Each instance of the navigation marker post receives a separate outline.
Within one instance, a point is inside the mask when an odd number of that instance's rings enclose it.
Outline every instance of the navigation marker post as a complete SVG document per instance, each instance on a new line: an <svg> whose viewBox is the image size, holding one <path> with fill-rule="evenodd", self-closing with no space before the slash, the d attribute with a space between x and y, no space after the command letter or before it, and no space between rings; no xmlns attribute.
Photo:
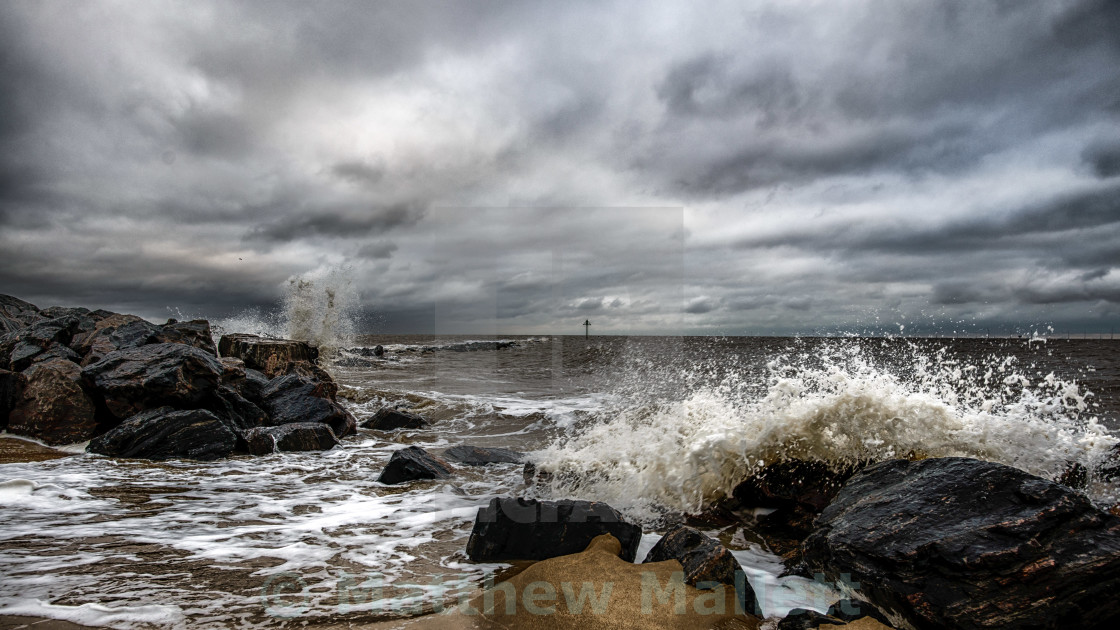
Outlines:
<svg viewBox="0 0 1120 630"><path fill-rule="evenodd" d="M589 330L590 324L589 320L585 320L584 324L585 328L585 339L589 339Z"/></svg>

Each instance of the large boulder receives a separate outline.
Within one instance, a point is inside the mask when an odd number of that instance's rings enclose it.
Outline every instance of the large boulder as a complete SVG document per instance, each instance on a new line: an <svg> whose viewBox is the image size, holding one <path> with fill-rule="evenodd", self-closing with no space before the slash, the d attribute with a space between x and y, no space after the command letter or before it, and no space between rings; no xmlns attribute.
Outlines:
<svg viewBox="0 0 1120 630"><path fill-rule="evenodd" d="M38 439L50 445L70 444L89 440L98 429L94 405L81 386L81 368L73 362L61 358L35 364L25 372L26 384L20 399L9 414L7 430L12 433Z"/></svg>
<svg viewBox="0 0 1120 630"><path fill-rule="evenodd" d="M0 334L15 331L28 326L40 319L39 310L36 306L12 296L0 294Z"/></svg>
<svg viewBox="0 0 1120 630"><path fill-rule="evenodd" d="M209 410L225 421L227 425L240 434L250 429L270 424L269 415L259 406L243 397L235 390L222 384L216 391L202 402L200 406Z"/></svg>
<svg viewBox="0 0 1120 630"><path fill-rule="evenodd" d="M90 389L102 397L108 410L118 418L127 418L140 411L165 406L184 408L197 408L214 394L219 384L222 368L217 358L193 346L177 343L162 343L145 345L111 352L101 360L84 368L82 374Z"/></svg>
<svg viewBox="0 0 1120 630"><path fill-rule="evenodd" d="M356 422L352 415L338 404L329 398L330 389L323 382L315 382L297 374L290 374L274 378L262 392L262 401L263 407L270 417L268 424L274 426L298 422L320 422L329 425L337 437L341 438L351 434L356 430Z"/></svg>
<svg viewBox="0 0 1120 630"><path fill-rule="evenodd" d="M385 431L401 429L417 429L427 427L428 423L419 415L389 407L383 407L371 418L362 423L363 428Z"/></svg>
<svg viewBox="0 0 1120 630"><path fill-rule="evenodd" d="M302 451L320 451L329 450L340 443L328 425L313 422L311 423L297 423L274 427L261 427L248 430L244 435L248 452L253 455L262 455L277 452Z"/></svg>
<svg viewBox="0 0 1120 630"><path fill-rule="evenodd" d="M290 361L306 361L314 364L318 358L318 349L303 341L265 338L250 334L226 334L219 339L218 349L220 356L238 358L244 361L247 367L261 371L270 376L274 376L273 372L280 366L286 365Z"/></svg>
<svg viewBox="0 0 1120 630"><path fill-rule="evenodd" d="M546 501L518 498L493 498L488 506L479 510L466 549L468 557L474 561L487 562L514 560L539 560L576 553L586 548L595 537L609 533L621 542L620 558L633 563L641 537L641 527L625 521L620 513L605 503L573 500Z"/></svg>
<svg viewBox="0 0 1120 630"><path fill-rule="evenodd" d="M422 448L417 446L411 446L400 450L395 451L377 479L379 483L396 484L416 480L444 479L449 477L451 473L451 467L441 459L430 454Z"/></svg>
<svg viewBox="0 0 1120 630"><path fill-rule="evenodd" d="M23 374L0 369L0 432L6 428L10 412L22 401L24 389L27 385L27 378Z"/></svg>
<svg viewBox="0 0 1120 630"><path fill-rule="evenodd" d="M111 314L97 321L92 330L74 336L70 347L83 356L82 365L87 366L100 361L112 352L151 344L159 331L159 327L143 319L133 315Z"/></svg>
<svg viewBox="0 0 1120 630"><path fill-rule="evenodd" d="M106 433L93 439L87 448L87 452L119 457L159 460L178 458L201 460L213 460L228 456L233 452L237 443L237 436L222 420L209 411L200 409L188 410L177 410L168 406L144 411L134 415Z"/></svg>
<svg viewBox="0 0 1120 630"><path fill-rule="evenodd" d="M676 559L682 566L686 583L704 589L720 583L738 588L743 609L761 615L754 592L739 563L728 549L717 541L690 527L681 525L669 530L650 550L643 562L650 563Z"/></svg>
<svg viewBox="0 0 1120 630"><path fill-rule="evenodd" d="M443 456L450 461L471 466L482 466L497 463L520 463L524 460L525 454L508 449L493 447L481 447L466 445L456 445L444 451Z"/></svg>
<svg viewBox="0 0 1120 630"><path fill-rule="evenodd" d="M40 319L29 326L0 336L0 367L16 371L23 371L33 363L36 357L54 346L69 344L74 334L79 330L80 320L76 317L62 317L53 319Z"/></svg>
<svg viewBox="0 0 1120 630"><path fill-rule="evenodd" d="M888 616L915 628L1025 628L1118 627L1120 611L1112 598L1120 588L1120 519L1096 508L1083 494L1008 466L966 458L947 458L916 461L896 460L873 465L852 477L818 518L815 531L804 541L804 556L809 568L831 579L857 583L859 592Z"/></svg>
<svg viewBox="0 0 1120 630"><path fill-rule="evenodd" d="M866 464L828 464L818 461L790 459L770 464L734 488L732 495L734 503L741 507L752 508L768 508L770 511L755 518L751 530L764 540L772 552L782 558L788 568L800 565L801 543L812 531L815 518L832 500L843 486L845 481Z"/></svg>
<svg viewBox="0 0 1120 630"><path fill-rule="evenodd" d="M205 320L195 320L184 322L169 320L166 324L159 326L152 339L152 343L181 343L193 346L217 357L217 350L214 343L209 322Z"/></svg>

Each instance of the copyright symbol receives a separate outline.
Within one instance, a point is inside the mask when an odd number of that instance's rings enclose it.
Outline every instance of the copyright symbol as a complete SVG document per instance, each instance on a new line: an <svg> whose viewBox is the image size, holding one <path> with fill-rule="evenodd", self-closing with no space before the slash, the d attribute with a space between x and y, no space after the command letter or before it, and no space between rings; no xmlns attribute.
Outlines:
<svg viewBox="0 0 1120 630"><path fill-rule="evenodd" d="M309 595L305 592L307 585L299 574L294 572L283 572L271 576L266 580L261 589L261 597L267 614L274 617L287 618L293 618L304 614L309 608Z"/></svg>

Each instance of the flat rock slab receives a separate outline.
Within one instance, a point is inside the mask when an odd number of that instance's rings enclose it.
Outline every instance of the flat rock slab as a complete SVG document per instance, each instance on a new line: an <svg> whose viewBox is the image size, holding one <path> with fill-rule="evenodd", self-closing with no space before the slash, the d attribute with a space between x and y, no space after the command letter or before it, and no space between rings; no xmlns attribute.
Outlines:
<svg viewBox="0 0 1120 630"><path fill-rule="evenodd" d="M168 405L183 408L197 407L217 390L222 372L222 366L216 357L196 347L179 343L160 343L109 352L102 360L83 368L82 375L89 387L104 398L107 407L117 418L127 418L140 411Z"/></svg>
<svg viewBox="0 0 1120 630"><path fill-rule="evenodd" d="M259 370L267 374L272 374L274 370L290 361L304 361L315 363L318 358L318 349L302 341L265 338L249 334L224 334L219 341L218 350L221 357L233 357L241 359L248 368Z"/></svg>
<svg viewBox="0 0 1120 630"><path fill-rule="evenodd" d="M417 429L427 427L429 423L420 416L412 413L388 407L383 407L371 418L362 423L363 428L385 431L401 429Z"/></svg>
<svg viewBox="0 0 1120 630"><path fill-rule="evenodd" d="M451 476L451 467L441 459L432 455L422 448L417 446L411 446L394 452L389 461L379 476L377 481L386 484L396 484L414 480L444 479Z"/></svg>
<svg viewBox="0 0 1120 630"><path fill-rule="evenodd" d="M621 557L628 562L634 562L641 536L641 527L625 521L619 512L605 503L573 500L550 501L516 498L493 498L488 506L479 510L466 549L468 557L475 561L486 562L513 560L539 560L580 552L595 538L603 534L610 534L621 542Z"/></svg>
<svg viewBox="0 0 1120 630"><path fill-rule="evenodd" d="M457 463L472 466L480 466L498 463L521 463L524 459L524 454L504 448L491 448L466 445L457 445L445 450L443 454L444 458Z"/></svg>
<svg viewBox="0 0 1120 630"><path fill-rule="evenodd" d="M213 460L228 456L233 452L237 442L237 435L221 420L208 410L177 410L167 407L142 412L127 419L115 428L92 440L87 448L87 452L119 457L159 460L178 458L202 460Z"/></svg>
<svg viewBox="0 0 1120 630"><path fill-rule="evenodd" d="M296 423L275 427L262 427L250 429L243 434L249 453L255 455L270 454L275 452L320 451L329 450L340 443L328 425L311 422L309 423Z"/></svg>
<svg viewBox="0 0 1120 630"><path fill-rule="evenodd" d="M1120 591L1120 519L1096 508L1085 496L1058 484L1000 464L965 458L945 458L916 461L896 460L876 464L853 476L817 520L817 528L803 543L804 558L811 571L824 573L828 580L857 582L859 592L890 618L901 618L914 628L1027 628L1120 627L1120 608L1115 605L1115 594Z"/></svg>

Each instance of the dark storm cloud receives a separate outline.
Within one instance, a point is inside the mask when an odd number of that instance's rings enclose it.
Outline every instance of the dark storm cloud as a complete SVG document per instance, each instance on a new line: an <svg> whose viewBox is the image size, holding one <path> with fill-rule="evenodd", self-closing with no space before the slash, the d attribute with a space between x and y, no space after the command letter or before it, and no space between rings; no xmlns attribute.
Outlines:
<svg viewBox="0 0 1120 630"><path fill-rule="evenodd" d="M274 302L289 275L349 265L368 308L384 308L390 329L510 326L543 331L594 315L598 330L677 331L684 320L694 331L791 332L937 310L945 317L1085 321L1116 319L1120 221L1120 4L1106 0L899 3L889 0L803 5L763 0L692 7L689 3L383 2L14 2L0 6L0 291L65 304L124 305L154 316L175 304L222 311Z"/></svg>

